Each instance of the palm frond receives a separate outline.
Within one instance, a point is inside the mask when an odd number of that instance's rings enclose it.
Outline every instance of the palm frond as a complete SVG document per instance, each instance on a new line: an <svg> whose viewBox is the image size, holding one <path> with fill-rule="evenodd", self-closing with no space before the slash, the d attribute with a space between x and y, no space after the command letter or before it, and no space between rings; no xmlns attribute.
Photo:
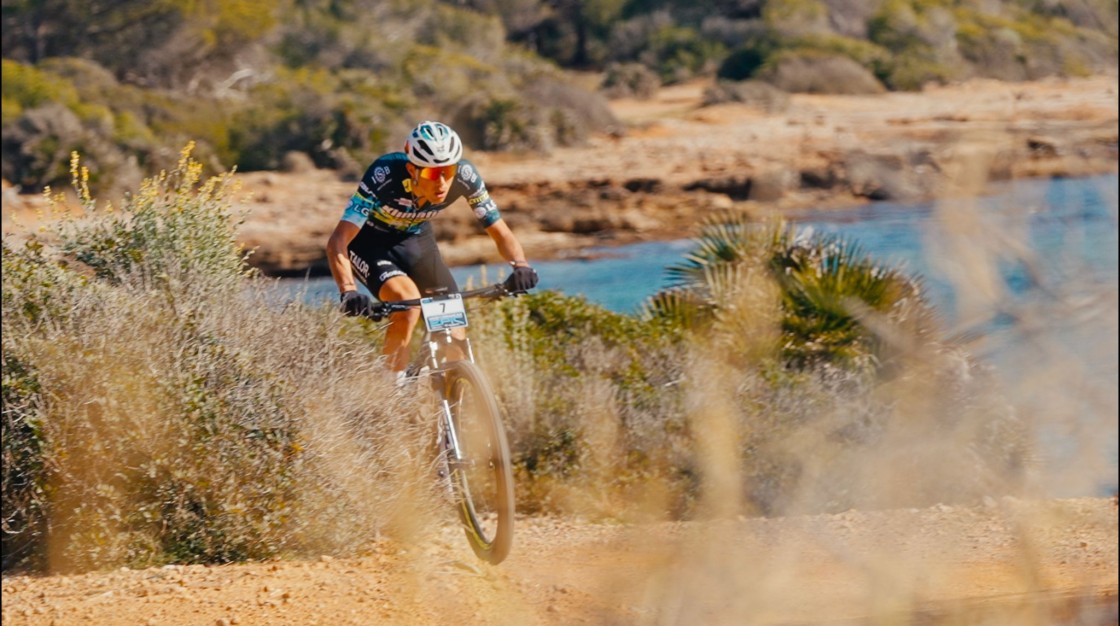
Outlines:
<svg viewBox="0 0 1120 626"><path fill-rule="evenodd" d="M649 320L660 320L670 325L688 330L696 330L708 324L712 318L715 307L710 298L699 289L678 287L661 290L646 300L641 309L642 317Z"/></svg>
<svg viewBox="0 0 1120 626"><path fill-rule="evenodd" d="M702 223L700 235L695 238L696 248L686 255L683 262L667 267L666 272L671 286L702 284L706 268L726 263L735 263L759 254L768 249L765 225L752 220L746 213L727 211L711 215Z"/></svg>
<svg viewBox="0 0 1120 626"><path fill-rule="evenodd" d="M783 220L757 221L742 212L724 212L710 215L702 225L695 247L681 262L666 269L671 289L650 299L645 309L647 316L674 320L690 328L710 321L709 330L727 335L759 332L761 320L770 318L777 305L781 315L782 351L788 363L804 366L823 361L863 364L876 359L880 345L875 331L861 321L869 311L918 337L933 328L933 314L924 300L921 281L870 257L859 242L839 236L814 234L811 229L798 229ZM758 322L741 318L760 317Z"/></svg>

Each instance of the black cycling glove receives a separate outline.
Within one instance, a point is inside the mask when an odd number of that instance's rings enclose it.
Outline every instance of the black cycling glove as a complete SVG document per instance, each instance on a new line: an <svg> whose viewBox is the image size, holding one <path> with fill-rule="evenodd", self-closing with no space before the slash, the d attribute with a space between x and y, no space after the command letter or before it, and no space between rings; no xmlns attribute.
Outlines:
<svg viewBox="0 0 1120 626"><path fill-rule="evenodd" d="M539 283L539 278L536 270L527 265L514 266L511 275L505 280L504 285L506 289L512 292L522 292L527 291L535 287Z"/></svg>
<svg viewBox="0 0 1120 626"><path fill-rule="evenodd" d="M368 314L372 306L372 302L369 296L354 290L343 292L340 297L341 301L340 309L343 313L349 316L360 316Z"/></svg>

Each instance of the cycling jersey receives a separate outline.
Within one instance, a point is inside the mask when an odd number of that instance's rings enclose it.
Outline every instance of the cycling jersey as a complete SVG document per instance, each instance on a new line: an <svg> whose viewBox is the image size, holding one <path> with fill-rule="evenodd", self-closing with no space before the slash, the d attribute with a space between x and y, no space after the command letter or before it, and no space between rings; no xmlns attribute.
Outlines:
<svg viewBox="0 0 1120 626"><path fill-rule="evenodd" d="M500 219L499 211L490 196L480 175L468 160L461 158L451 188L444 202L419 208L412 192L412 181L406 166L408 159L404 152L395 152L380 157L369 166L341 219L361 227L366 224L383 232L417 234L425 224L460 197L465 199L483 227L489 227Z"/></svg>

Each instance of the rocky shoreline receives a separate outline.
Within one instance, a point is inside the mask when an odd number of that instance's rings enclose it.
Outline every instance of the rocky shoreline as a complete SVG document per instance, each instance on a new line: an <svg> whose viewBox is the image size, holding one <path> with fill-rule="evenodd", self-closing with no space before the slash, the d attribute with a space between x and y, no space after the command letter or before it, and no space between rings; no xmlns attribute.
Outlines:
<svg viewBox="0 0 1120 626"><path fill-rule="evenodd" d="M794 211L846 207L876 201L913 202L984 192L990 183L1033 177L1073 177L1117 172L1117 85L1115 76L1016 83L981 80L909 93L856 96L792 95L783 111L769 112L745 104L702 105L702 82L665 88L651 101L614 101L613 106L625 129L616 134L591 138L585 146L532 155L471 153L507 220L535 259L582 257L588 247L693 236L705 216L719 210L742 210L758 216L787 215ZM252 200L243 233L247 244L258 249L252 261L268 275L325 274L323 245L356 183L339 180L332 172L310 171L287 173L254 173L241 175ZM496 261L497 254L468 211L451 209L433 223L448 263L459 265Z"/></svg>
<svg viewBox="0 0 1120 626"><path fill-rule="evenodd" d="M619 100L611 103L621 127L614 133L590 138L586 145L539 154L470 153L502 211L533 259L582 258L590 247L694 236L705 216L720 210L741 210L757 216L783 216L808 209L828 210L879 201L913 202L984 193L990 183L1036 177L1074 177L1117 172L1118 104L1116 75L1019 83L977 80L915 92L857 96L793 94L781 110L769 111L743 103L703 106L704 81L664 88L651 101ZM324 244L357 183L330 171L298 166L296 159L288 171L237 173L246 218L239 231L243 245L255 251L249 261L268 276L326 275ZM465 206L452 208L433 223L446 260L454 266L499 260L493 246ZM37 199L4 188L4 233L34 225Z"/></svg>

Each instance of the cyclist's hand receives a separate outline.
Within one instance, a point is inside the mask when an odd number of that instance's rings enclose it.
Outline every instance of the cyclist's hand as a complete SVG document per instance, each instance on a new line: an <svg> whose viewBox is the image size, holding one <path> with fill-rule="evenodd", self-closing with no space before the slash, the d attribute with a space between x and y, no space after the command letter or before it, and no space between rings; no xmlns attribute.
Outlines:
<svg viewBox="0 0 1120 626"><path fill-rule="evenodd" d="M371 308L372 302L369 296L354 290L349 290L340 295L341 301L340 308L343 313L349 316L360 316L369 314Z"/></svg>
<svg viewBox="0 0 1120 626"><path fill-rule="evenodd" d="M527 265L514 266L511 275L505 280L504 285L506 289L512 292L522 292L527 291L535 287L539 283L539 278L535 269Z"/></svg>

